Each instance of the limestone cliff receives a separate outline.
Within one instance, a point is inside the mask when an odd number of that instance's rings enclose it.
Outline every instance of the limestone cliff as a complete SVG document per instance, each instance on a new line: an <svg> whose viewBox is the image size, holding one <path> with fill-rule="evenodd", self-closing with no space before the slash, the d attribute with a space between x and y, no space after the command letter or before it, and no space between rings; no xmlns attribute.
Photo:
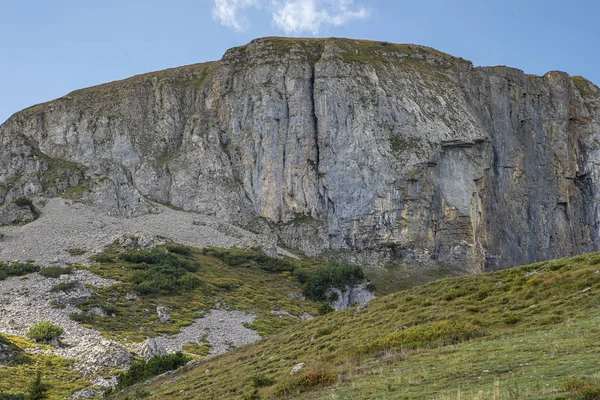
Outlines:
<svg viewBox="0 0 600 400"><path fill-rule="evenodd" d="M383 265L388 262L479 271L599 249L600 151L600 90L587 80L552 71L539 78L508 67L474 67L470 62L425 47L343 39L298 39L264 38L228 51L220 61L171 69L77 91L56 100L20 111L0 127L0 202L7 210L16 198L63 195L96 205L110 214L130 217L153 211L153 201L215 216L257 231L274 233L281 243L313 255L336 255L371 265Z"/></svg>

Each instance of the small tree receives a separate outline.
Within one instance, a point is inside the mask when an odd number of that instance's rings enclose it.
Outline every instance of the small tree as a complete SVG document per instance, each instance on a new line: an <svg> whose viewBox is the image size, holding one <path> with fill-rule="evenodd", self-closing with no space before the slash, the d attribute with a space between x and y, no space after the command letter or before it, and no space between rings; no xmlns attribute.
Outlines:
<svg viewBox="0 0 600 400"><path fill-rule="evenodd" d="M42 382L41 372L38 369L35 379L30 383L27 396L27 400L40 400L46 398L46 393L49 389L49 385Z"/></svg>
<svg viewBox="0 0 600 400"><path fill-rule="evenodd" d="M62 327L55 325L49 322L41 322L31 327L27 333L27 337L37 342L48 342L54 339L56 339L64 333L64 331Z"/></svg>

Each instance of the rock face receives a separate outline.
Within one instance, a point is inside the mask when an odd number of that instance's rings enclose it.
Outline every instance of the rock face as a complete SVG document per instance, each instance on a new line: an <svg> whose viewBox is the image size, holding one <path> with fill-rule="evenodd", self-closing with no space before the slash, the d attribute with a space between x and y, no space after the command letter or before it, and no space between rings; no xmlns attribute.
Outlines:
<svg viewBox="0 0 600 400"><path fill-rule="evenodd" d="M164 203L217 217L277 237L279 242L311 255L338 256L374 266L388 263L458 268L466 272L508 267L533 261L600 249L599 232L600 90L586 79L552 71L539 78L508 67L475 67L469 62L425 47L343 39L296 39L264 38L226 52L222 60L152 73L74 92L62 98L18 112L0 127L0 203L9 208L15 198L63 195L96 206L113 215L129 217L155 211L154 203Z"/></svg>
<svg viewBox="0 0 600 400"><path fill-rule="evenodd" d="M369 290L367 283L362 283L360 284L346 287L345 291L335 288L328 289L328 296L335 292L335 300L331 302L332 307L337 311L345 309L356 303L367 303L375 297L373 291Z"/></svg>

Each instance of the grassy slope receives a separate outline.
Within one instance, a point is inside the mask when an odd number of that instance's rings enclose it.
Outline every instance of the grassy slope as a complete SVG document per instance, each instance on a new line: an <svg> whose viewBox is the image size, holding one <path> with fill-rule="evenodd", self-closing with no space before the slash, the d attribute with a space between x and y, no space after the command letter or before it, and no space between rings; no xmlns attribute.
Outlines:
<svg viewBox="0 0 600 400"><path fill-rule="evenodd" d="M92 316L85 324L101 331L106 337L128 341L137 341L162 334L175 334L183 326L190 324L204 313L217 306L228 309L234 309L256 314L257 318L250 327L263 336L267 336L297 322L294 318L276 315L271 312L284 310L297 317L302 316L303 312L316 315L318 304L311 301L304 301L290 298L287 294L301 292L301 284L287 272L271 272L263 269L268 267L261 261L261 253L245 250L214 250L228 255L232 265L212 255L203 254L202 250L189 248L190 255L173 254L181 260L199 264L199 270L194 273L203 282L198 288L170 294L139 295L138 300L127 300L128 294L136 293L130 277L135 270L133 264L119 259L117 254L109 250L103 254L113 261L93 263L89 270L103 277L119 280L119 284L103 289L98 289L91 299L80 305L83 310L88 310L93 307L100 307L107 310L107 316ZM166 306L171 309L171 320L167 323L159 323L155 310L158 305ZM319 263L307 259L299 260L287 259L283 261L291 266L300 266L311 269ZM254 261L252 257L258 257L259 261ZM164 250L163 246L157 250Z"/></svg>
<svg viewBox="0 0 600 400"><path fill-rule="evenodd" d="M93 307L103 308L110 315L104 316L90 315L84 325L98 329L107 337L124 341L139 341L156 335L177 333L181 327L191 323L205 312L218 305L223 308L241 310L256 314L257 318L250 327L265 336L297 323L297 319L285 316L274 315L271 311L285 311L299 317L305 312L316 315L318 303L289 298L286 294L302 292L301 284L287 272L272 272L264 270L269 267L269 260L260 253L247 250L226 249L213 249L217 252L228 257L226 262L213 255L207 255L198 249L187 248L189 255L170 253L181 260L198 263L199 270L194 273L203 283L195 289L171 294L139 295L136 300L127 300L126 296L135 292L131 278L134 264L121 260L115 250L110 247L102 255L104 262L93 262L90 267L75 265L104 277L116 279L121 282L108 288L95 289L91 298L79 306L85 311ZM14 336L0 335L0 342L10 347L12 365L0 367L0 392L15 393L24 393L38 370L42 373L43 382L49 385L48 399L63 399L72 393L89 385L77 372L71 369L72 361L40 353L33 354L25 353L25 349L36 347L43 349L45 345L38 345L26 339ZM311 270L320 263L309 259L285 259L278 262L284 266L297 267ZM164 323L157 322L156 305L168 306L171 310L171 321ZM196 356L205 355L209 349L205 346L191 345L184 349ZM166 252L166 245L156 250Z"/></svg>
<svg viewBox="0 0 600 400"><path fill-rule="evenodd" d="M7 335L0 335L0 340L11 347L11 363L0 367L0 393L25 393L29 385L34 379L37 371L42 371L42 382L48 386L47 400L63 400L67 395L88 386L89 382L81 377L78 373L71 369L72 361L56 356L44 354L40 352L34 354L25 352L26 349L43 348L43 345L38 345L31 341L23 338Z"/></svg>
<svg viewBox="0 0 600 400"><path fill-rule="evenodd" d="M596 339L599 331L600 252L572 258L534 264L505 271L446 279L377 299L365 310L351 309L327 315L293 327L256 344L239 349L232 353L204 361L196 368L181 371L177 375L158 380L145 387L152 393L151 398L274 398L278 397L360 399L432 398L436 399L503 398L562 398L561 385L569 374L579 376L598 373L597 362L600 346ZM268 386L258 388L255 397L251 376L261 376ZM290 369L299 362L305 362L303 373L291 376ZM330 386L320 389L320 380ZM335 383L327 382L332 375Z"/></svg>

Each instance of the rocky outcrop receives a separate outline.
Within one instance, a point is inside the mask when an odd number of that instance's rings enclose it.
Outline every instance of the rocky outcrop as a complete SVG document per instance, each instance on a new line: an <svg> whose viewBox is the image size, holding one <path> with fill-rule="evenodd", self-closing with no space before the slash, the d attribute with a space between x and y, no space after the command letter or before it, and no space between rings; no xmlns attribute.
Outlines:
<svg viewBox="0 0 600 400"><path fill-rule="evenodd" d="M358 303L367 303L375 297L373 291L368 289L368 283L361 283L359 284L350 286L346 286L345 290L341 290L337 288L332 288L328 290L327 297L329 298L333 297L334 301L331 301L331 306L337 311L349 308L352 305Z"/></svg>
<svg viewBox="0 0 600 400"><path fill-rule="evenodd" d="M598 222L600 135L600 89L584 79L555 71L536 77L508 67L474 68L470 62L425 47L343 39L298 39L264 38L228 51L222 60L153 73L74 92L62 98L18 112L0 127L0 203L7 205L20 196L63 196L94 205L111 214L128 217L156 211L155 202L215 216L261 233L276 235L279 242L311 255L336 256L371 265L398 264L452 267L466 272L508 267L533 261L599 249Z"/></svg>

